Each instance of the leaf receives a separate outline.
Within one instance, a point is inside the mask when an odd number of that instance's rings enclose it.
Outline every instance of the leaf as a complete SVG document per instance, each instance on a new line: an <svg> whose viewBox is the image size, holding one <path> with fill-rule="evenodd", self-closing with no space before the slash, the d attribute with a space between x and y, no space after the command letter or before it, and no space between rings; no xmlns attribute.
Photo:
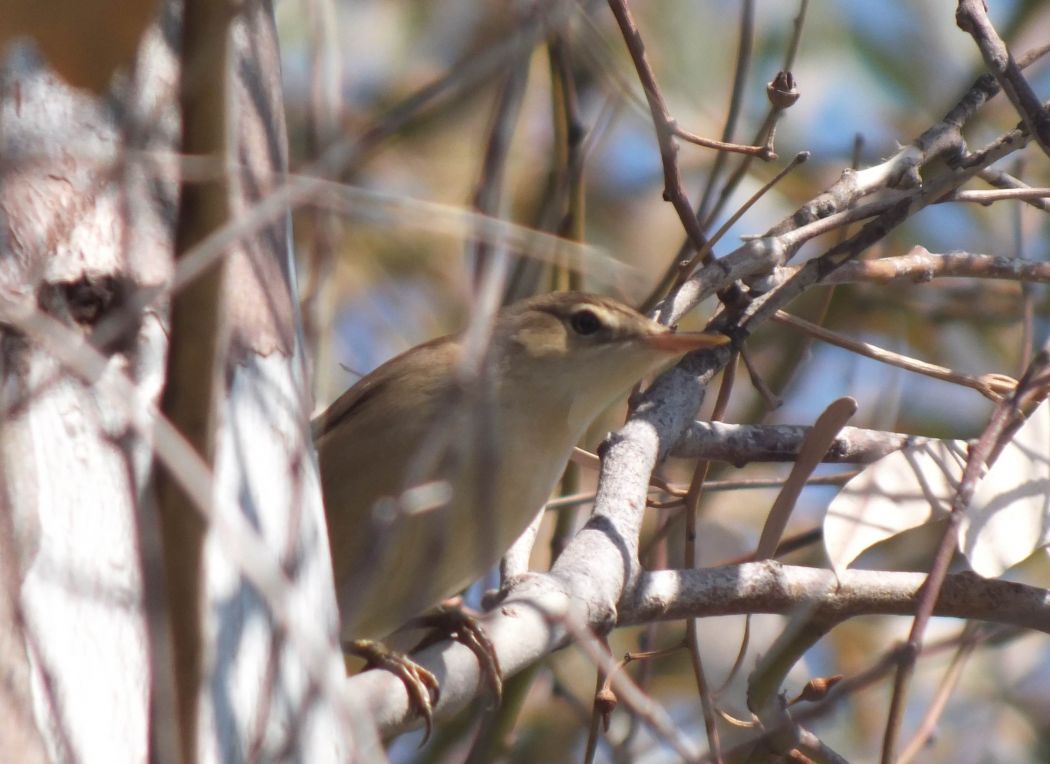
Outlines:
<svg viewBox="0 0 1050 764"><path fill-rule="evenodd" d="M996 577L1050 542L1050 403L1044 401L1003 449L977 488L960 526L960 549L976 572L984 577Z"/></svg>
<svg viewBox="0 0 1050 764"><path fill-rule="evenodd" d="M758 560L767 559L773 556L790 516L809 477L820 463L838 434L857 410L857 401L851 397L843 397L832 402L818 418L801 445L798 456L789 475L775 501L763 528L754 558Z"/></svg>
<svg viewBox="0 0 1050 764"><path fill-rule="evenodd" d="M949 510L965 465L967 446L965 442L930 440L892 453L875 462L845 485L842 491L830 504L824 522L823 532L826 551L836 574L841 574L859 555L872 546L901 533L944 517Z"/></svg>

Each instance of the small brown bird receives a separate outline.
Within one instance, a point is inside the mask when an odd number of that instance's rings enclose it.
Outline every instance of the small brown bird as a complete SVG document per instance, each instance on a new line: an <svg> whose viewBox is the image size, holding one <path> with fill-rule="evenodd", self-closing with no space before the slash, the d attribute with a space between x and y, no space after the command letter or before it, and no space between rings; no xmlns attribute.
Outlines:
<svg viewBox="0 0 1050 764"><path fill-rule="evenodd" d="M313 423L344 639L383 637L431 606L460 591L497 562L542 507L563 470L571 450L593 419L636 381L689 350L723 344L727 338L708 334L677 334L613 299L564 291L529 299L505 308L496 319L480 374L465 373L460 336L443 337L413 348L376 369L343 394Z"/></svg>

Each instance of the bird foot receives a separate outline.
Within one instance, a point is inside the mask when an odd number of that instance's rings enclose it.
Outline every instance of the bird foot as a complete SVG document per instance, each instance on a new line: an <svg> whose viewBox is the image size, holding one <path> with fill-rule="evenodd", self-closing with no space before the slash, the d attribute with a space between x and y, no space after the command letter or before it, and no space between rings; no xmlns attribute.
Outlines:
<svg viewBox="0 0 1050 764"><path fill-rule="evenodd" d="M445 638L451 638L463 644L473 652L478 661L481 680L486 684L493 706L498 706L502 698L502 672L495 649L478 620L478 614L471 612L458 600L450 600L438 607L436 611L413 619L411 625L417 628L428 628L432 630L411 652L419 651Z"/></svg>
<svg viewBox="0 0 1050 764"><path fill-rule="evenodd" d="M405 686L411 710L423 720L425 729L422 745L429 739L433 726L433 708L440 698L439 684L433 673L411 660L408 656L388 648L380 642L369 640L354 640L343 645L344 652L355 655L365 660L365 670L376 668L388 670L400 679Z"/></svg>

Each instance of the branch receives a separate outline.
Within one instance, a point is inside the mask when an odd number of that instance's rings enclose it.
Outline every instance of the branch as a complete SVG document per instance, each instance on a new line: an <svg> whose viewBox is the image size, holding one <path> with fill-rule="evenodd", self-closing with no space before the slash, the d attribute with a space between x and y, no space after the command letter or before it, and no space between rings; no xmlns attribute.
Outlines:
<svg viewBox="0 0 1050 764"><path fill-rule="evenodd" d="M812 607L820 617L838 621L861 615L913 615L925 573L848 570L838 581L831 571L765 561L724 568L644 572L638 577L635 589L621 604L616 625L626 626L662 620L754 613L791 614L801 607ZM533 574L521 579L510 598L480 619L507 675L512 675L564 643L569 635L566 618L583 616L596 605L586 599L595 593L589 586L566 587L564 580L552 574ZM989 621L1050 633L1050 598L1044 589L997 579L984 579L970 572L948 575L935 608L934 615ZM480 679L475 655L460 643L444 641L412 657L437 676L443 691L434 715L446 718L476 697ZM369 707L384 738L419 725L412 716L401 681L387 671L369 671L350 678L347 689L369 701Z"/></svg>
<svg viewBox="0 0 1050 764"><path fill-rule="evenodd" d="M853 209L859 200L883 189L910 189L913 194L923 186L919 170L934 160L943 158L955 160L963 154L966 146L961 130L982 106L1001 89L991 76L979 77L945 116L892 156L879 164L861 171L845 170L834 184L773 226L761 236L749 240L739 248L701 269L657 306L657 312L666 323L673 323L708 297L734 281L771 272L774 266L783 264L793 253L792 247L801 243L784 235L837 214L846 216L842 222L852 222L859 213ZM1050 51L1050 45L1028 52L1017 64L1023 69ZM979 172L984 172L990 162L984 157Z"/></svg>
<svg viewBox="0 0 1050 764"><path fill-rule="evenodd" d="M683 434L673 449L673 455L678 458L716 460L742 466L752 462L793 462L812 427L804 425L746 425L715 422L695 421ZM829 463L870 463L905 447L920 445L932 439L904 434L851 427L843 427L822 461Z"/></svg>
<svg viewBox="0 0 1050 764"><path fill-rule="evenodd" d="M866 342L858 341L783 311L778 311L773 317L774 321L800 331L809 336L865 357L912 372L973 389L995 402L1015 388L1017 381L1006 375L991 373L975 377L882 348Z"/></svg>
<svg viewBox="0 0 1050 764"><path fill-rule="evenodd" d="M661 156L665 180L664 199L671 203L695 248L700 252L704 249L706 238L703 232L685 192L677 160L678 148L675 137L712 148L756 155L766 159L772 159L776 156L768 147L752 146L740 146L702 138L679 128L671 116L646 56L645 47L636 23L624 0L609 0L609 6L620 28L643 88L651 112Z"/></svg>
<svg viewBox="0 0 1050 764"><path fill-rule="evenodd" d="M847 263L824 279L823 284L866 283L888 284L898 282L924 283L935 278L978 278L1012 280L1023 282L1050 283L1050 263L1033 261L1010 257L964 252L932 253L917 245L906 255Z"/></svg>
<svg viewBox="0 0 1050 764"><path fill-rule="evenodd" d="M888 209L866 224L855 234L807 262L790 278L753 302L744 312L738 323L745 335L756 325L772 317L776 311L824 279L838 268L884 238L912 216L968 181L986 166L1024 147L1030 138L1023 130L1015 129L1001 136L986 147L963 158L958 168L952 169L926 182L918 189L890 205Z"/></svg>
<svg viewBox="0 0 1050 764"><path fill-rule="evenodd" d="M987 206L997 201L1014 200L1030 201L1035 200L1044 200L1050 196L1050 188L1040 187L1025 187L1012 189L959 191L944 200L946 202L955 201L972 202Z"/></svg>
<svg viewBox="0 0 1050 764"><path fill-rule="evenodd" d="M204 545L206 525L189 495L161 459L157 459L153 487L164 565L164 599L148 622L152 668L151 714L154 730L150 745L151 759L167 763L195 761L198 748L197 725L200 688L204 678ZM215 443L229 334L224 308L225 260L172 294L167 365L161 410L211 470L214 465ZM182 120L181 152L212 162L217 169L227 166L227 43L230 12L222 4L189 0L184 4L179 101ZM228 180L223 175L205 182L182 182L175 236L176 261L225 223L229 217Z"/></svg>
<svg viewBox="0 0 1050 764"><path fill-rule="evenodd" d="M1050 157L1050 112L1042 104L1021 72L1021 68L1010 53L1005 43L999 36L988 17L986 0L960 0L956 15L958 27L973 37L986 64L1020 115L1026 127L1046 154Z"/></svg>
<svg viewBox="0 0 1050 764"><path fill-rule="evenodd" d="M1004 171L994 168L989 168L979 173L980 177L992 186L1001 189L1008 189L1029 190L1030 186L1017 178ZM1045 198L1031 198L1026 196L1022 200L1027 204L1043 211L1050 211L1050 201Z"/></svg>
<svg viewBox="0 0 1050 764"><path fill-rule="evenodd" d="M620 627L661 620L755 613L793 614L801 608L813 608L813 616L823 621L838 622L861 615L914 615L926 573L848 570L838 579L831 570L783 565L773 560L728 567L690 570L666 570L643 573L631 598L621 604ZM1050 633L1050 597L1045 589L997 579L985 579L971 572L948 575L934 608L933 615L986 621Z"/></svg>
<svg viewBox="0 0 1050 764"><path fill-rule="evenodd" d="M922 585L922 593L917 603L911 629L902 650L894 681L893 691L884 738L882 761L888 763L896 759L896 745L903 719L905 699L929 620L935 614L945 588L949 569L958 543L959 528L966 509L970 504L978 483L984 475L986 467L993 463L1003 443L1014 434L1024 419L1024 404L1033 400L1037 402L1046 396L1045 375L1050 365L1050 354L1044 349L1032 362L1012 395L997 406L977 443L969 451L965 467L955 491L947 524Z"/></svg>

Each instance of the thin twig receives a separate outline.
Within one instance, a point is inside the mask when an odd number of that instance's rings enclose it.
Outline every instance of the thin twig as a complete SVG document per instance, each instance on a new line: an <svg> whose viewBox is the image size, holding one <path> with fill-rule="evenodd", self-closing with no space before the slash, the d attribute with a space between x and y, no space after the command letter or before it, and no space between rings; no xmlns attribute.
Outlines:
<svg viewBox="0 0 1050 764"><path fill-rule="evenodd" d="M482 216L500 218L502 194L511 139L517 123L528 77L528 58L523 55L512 62L498 93L491 118L481 167L472 200L473 208ZM478 236L471 243L474 284L475 291L479 287L490 264L492 244L486 236Z"/></svg>
<svg viewBox="0 0 1050 764"><path fill-rule="evenodd" d="M697 143L705 139L679 129L671 116L646 55L644 43L634 18L624 0L608 0L608 4L619 26L645 93L652 117L660 150L665 182L664 197L674 208L694 247L699 251L705 246L706 239L685 192L677 159L678 147L673 138L687 136L691 142ZM764 147L740 146L715 141L704 144L722 150L753 154L768 160L775 157L772 151Z"/></svg>
<svg viewBox="0 0 1050 764"><path fill-rule="evenodd" d="M721 213L723 208L749 170L754 158L745 154L740 159L738 166L724 185L714 206L701 221L706 229ZM806 15L808 10L809 0L800 0L797 13L793 20L791 36L780 68L782 72L791 72L794 68L794 64L801 41L802 32L805 26ZM753 140L754 145L767 144L777 122L783 114L783 108L771 102L770 107Z"/></svg>
<svg viewBox="0 0 1050 764"><path fill-rule="evenodd" d="M958 191L948 197L943 201L954 201L975 202L984 205L988 205L998 201L1007 200L1030 200L1050 198L1050 188L1042 187L1027 187L1023 188L992 190L964 190Z"/></svg>
<svg viewBox="0 0 1050 764"><path fill-rule="evenodd" d="M1044 349L1035 359L1009 398L998 405L982 435L970 452L953 500L946 527L924 583L908 639L901 648L883 742L882 764L890 764L896 760L896 747L904 712L905 697L926 628L942 590L958 539L958 530L985 468L989 466L1005 434L1018 426L1023 419L1020 413L1033 396L1045 396L1047 391L1041 387L1043 383L1041 377L1050 365L1050 354Z"/></svg>
<svg viewBox="0 0 1050 764"><path fill-rule="evenodd" d="M596 755L600 735L602 718L602 711L599 698L602 689L605 685L606 671L603 667L598 666L596 673L595 691L589 725L587 742L583 759L584 764L592 764ZM608 641L604 637L599 639L607 652L609 650Z"/></svg>
<svg viewBox="0 0 1050 764"><path fill-rule="evenodd" d="M907 764L916 759L936 732L937 725L955 688L962 676L963 670L978 645L979 641L973 637L980 627L972 622L963 627L958 647L947 670L942 678L937 692L913 737L901 753L896 764Z"/></svg>
<svg viewBox="0 0 1050 764"><path fill-rule="evenodd" d="M980 178L995 187L1005 189L1025 189L1030 187L1019 179L1015 175L996 168L987 168L979 173ZM1023 200L1028 205L1044 211L1050 211L1050 200L1043 198L1027 198Z"/></svg>
<svg viewBox="0 0 1050 764"><path fill-rule="evenodd" d="M755 4L754 0L745 0L740 5L740 17L737 54L735 62L733 83L721 137L722 141L732 141L740 113L753 51ZM707 176L703 192L698 203L696 213L698 220L704 221L714 190L719 181L730 154L723 152L718 152ZM686 256L686 251L680 251L677 260Z"/></svg>
<svg viewBox="0 0 1050 764"><path fill-rule="evenodd" d="M720 241L729 230L748 210L780 181L793 170L809 158L809 152L800 152L769 181L761 187L738 208L709 239L704 246L691 258L685 261L679 266L678 275L671 288L674 289L680 286L700 263L706 263L710 261L714 246Z"/></svg>
<svg viewBox="0 0 1050 764"><path fill-rule="evenodd" d="M808 335L866 357L909 371L976 390L989 399L996 402L1015 388L1017 381L1008 376L996 373L985 374L980 377L974 377L881 348L871 344L851 339L783 311L778 311L773 317L774 321L804 332Z"/></svg>
<svg viewBox="0 0 1050 764"><path fill-rule="evenodd" d="M688 619L686 623L685 642L688 648L701 705L711 756L720 764L722 760L720 736L718 731L716 708L703 666L700 648L699 625L697 619ZM700 459L696 464L685 500L685 516L686 526L684 556L685 568L697 568L696 550L699 507L711 462ZM724 370L717 398L710 417L711 422L723 419L728 406L734 384L737 366L735 353Z"/></svg>
<svg viewBox="0 0 1050 764"><path fill-rule="evenodd" d="M570 612L563 620L566 630L573 637L581 651L603 671L610 676L610 682L617 700L633 711L657 737L673 748L684 761L692 763L698 762L700 758L692 742L675 726L666 710L652 698L642 693L626 673L614 671L615 663L611 656L606 642L592 633L588 625L582 622Z"/></svg>
<svg viewBox="0 0 1050 764"><path fill-rule="evenodd" d="M706 187L696 214L703 230L709 228L750 168L754 157L746 154L740 156L738 165L721 189L713 208L708 210L709 204L714 187L714 180ZM670 286L679 276L679 264L686 259L691 248L691 237L687 236L681 244L675 257L643 303L643 310L649 312L671 291ZM808 0L801 0L798 13L794 21L794 32L782 68L783 73L791 71L804 24ZM756 132L753 145L768 144L774 127L783 109L771 103L770 110L762 124ZM748 19L742 20L742 36L747 30ZM726 154L719 153L718 161L728 161Z"/></svg>

